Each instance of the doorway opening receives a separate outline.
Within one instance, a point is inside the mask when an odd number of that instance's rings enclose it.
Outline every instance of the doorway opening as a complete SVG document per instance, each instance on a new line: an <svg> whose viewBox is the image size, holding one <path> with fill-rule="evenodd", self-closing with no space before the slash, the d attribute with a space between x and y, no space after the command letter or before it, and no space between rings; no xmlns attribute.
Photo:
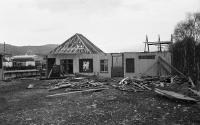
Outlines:
<svg viewBox="0 0 200 125"><path fill-rule="evenodd" d="M73 74L73 59L62 59L60 63L61 65L61 73L63 74L67 74L65 75L69 74Z"/></svg>

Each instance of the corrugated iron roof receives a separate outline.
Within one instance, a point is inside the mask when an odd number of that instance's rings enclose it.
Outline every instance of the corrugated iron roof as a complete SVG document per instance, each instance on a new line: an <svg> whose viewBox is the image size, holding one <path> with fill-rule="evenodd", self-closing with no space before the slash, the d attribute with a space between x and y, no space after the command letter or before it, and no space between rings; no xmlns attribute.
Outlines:
<svg viewBox="0 0 200 125"><path fill-rule="evenodd" d="M75 35L74 35L63 43L50 52L50 54L79 54L84 53L93 54L104 53L103 51L96 46L85 37L81 34L76 33Z"/></svg>

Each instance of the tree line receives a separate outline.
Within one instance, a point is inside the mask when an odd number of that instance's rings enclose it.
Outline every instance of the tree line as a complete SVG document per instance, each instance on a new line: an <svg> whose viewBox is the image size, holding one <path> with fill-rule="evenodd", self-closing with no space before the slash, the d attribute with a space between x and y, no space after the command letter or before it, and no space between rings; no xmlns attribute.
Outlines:
<svg viewBox="0 0 200 125"><path fill-rule="evenodd" d="M200 78L200 34L200 12L197 13L189 14L188 14L185 20L182 21L177 24L174 30L173 36L175 42L170 46L170 50L172 53L172 65L187 76L190 76L196 85L197 83L197 82Z"/></svg>

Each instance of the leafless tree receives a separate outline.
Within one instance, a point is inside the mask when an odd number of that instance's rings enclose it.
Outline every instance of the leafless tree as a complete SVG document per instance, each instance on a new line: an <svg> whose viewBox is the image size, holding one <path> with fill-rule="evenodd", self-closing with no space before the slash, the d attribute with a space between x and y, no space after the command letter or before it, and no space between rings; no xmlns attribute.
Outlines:
<svg viewBox="0 0 200 125"><path fill-rule="evenodd" d="M174 37L176 41L181 41L185 38L187 37L190 38L194 38L195 41L200 42L200 12L192 14L188 14L187 19L183 21L180 22L180 24L179 22L175 28L174 33Z"/></svg>
<svg viewBox="0 0 200 125"><path fill-rule="evenodd" d="M199 73L200 59L199 55L200 49L200 12L197 13L192 14L188 14L186 20L179 22L175 28L174 32L173 36L174 35L175 42L172 47L173 51L173 60L174 60L173 64L186 75L191 76L196 82L199 78Z"/></svg>

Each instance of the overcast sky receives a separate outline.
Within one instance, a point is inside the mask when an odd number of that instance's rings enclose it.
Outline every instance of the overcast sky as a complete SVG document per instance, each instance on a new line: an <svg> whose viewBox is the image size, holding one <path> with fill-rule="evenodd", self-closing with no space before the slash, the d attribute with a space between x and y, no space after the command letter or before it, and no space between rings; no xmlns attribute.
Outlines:
<svg viewBox="0 0 200 125"><path fill-rule="evenodd" d="M185 19L187 13L191 13L200 11L200 0L0 0L0 43L6 42L6 43L20 46L23 45L33 45L56 44L60 44L76 33L81 33L105 52L137 51L143 51L144 47L145 35L149 35L149 40L154 41L158 39L157 37L159 33L162 40L170 40L170 34L172 34L175 26L178 22Z"/></svg>

